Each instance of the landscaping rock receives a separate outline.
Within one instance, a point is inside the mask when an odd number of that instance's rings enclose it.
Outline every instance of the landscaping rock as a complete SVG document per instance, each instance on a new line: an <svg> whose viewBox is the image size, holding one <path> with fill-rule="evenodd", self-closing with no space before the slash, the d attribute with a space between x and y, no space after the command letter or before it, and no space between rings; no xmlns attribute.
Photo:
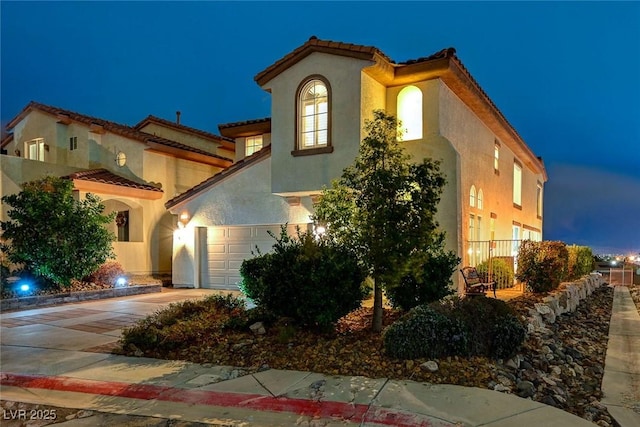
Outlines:
<svg viewBox="0 0 640 427"><path fill-rule="evenodd" d="M266 334L266 330L264 326L263 322L257 322L249 326L250 330L255 334L253 335L262 335Z"/></svg>
<svg viewBox="0 0 640 427"><path fill-rule="evenodd" d="M535 393L536 389L534 385L531 381L520 381L517 383L518 395L521 397L525 398L532 397Z"/></svg>
<svg viewBox="0 0 640 427"><path fill-rule="evenodd" d="M422 368L432 373L438 371L439 367L437 363L437 362L431 360L426 362L425 362L419 366Z"/></svg>

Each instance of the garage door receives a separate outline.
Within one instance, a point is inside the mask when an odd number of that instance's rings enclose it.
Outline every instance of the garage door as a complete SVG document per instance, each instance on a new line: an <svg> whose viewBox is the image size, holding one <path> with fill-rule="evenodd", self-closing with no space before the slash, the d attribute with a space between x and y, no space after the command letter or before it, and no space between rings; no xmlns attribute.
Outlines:
<svg viewBox="0 0 640 427"><path fill-rule="evenodd" d="M257 225L253 226L219 226L202 229L199 237L200 257L200 286L204 288L238 290L237 284L241 281L240 268L243 260L253 257L252 251L256 253L256 246L263 254L270 251L275 241L267 232L271 231L277 237L280 233L280 225ZM295 225L289 225L288 230L290 234L295 233ZM305 230L307 225L302 223L301 230Z"/></svg>

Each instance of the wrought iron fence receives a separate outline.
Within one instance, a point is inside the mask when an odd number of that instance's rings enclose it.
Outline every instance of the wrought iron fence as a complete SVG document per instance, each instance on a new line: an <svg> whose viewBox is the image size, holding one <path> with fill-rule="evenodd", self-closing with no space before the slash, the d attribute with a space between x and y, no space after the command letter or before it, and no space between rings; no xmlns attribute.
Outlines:
<svg viewBox="0 0 640 427"><path fill-rule="evenodd" d="M517 257L521 240L491 240L489 241L467 241L467 252L465 256L464 264L470 266L476 267L480 273L488 273L496 282L498 289L512 288L515 284L515 274L517 271Z"/></svg>

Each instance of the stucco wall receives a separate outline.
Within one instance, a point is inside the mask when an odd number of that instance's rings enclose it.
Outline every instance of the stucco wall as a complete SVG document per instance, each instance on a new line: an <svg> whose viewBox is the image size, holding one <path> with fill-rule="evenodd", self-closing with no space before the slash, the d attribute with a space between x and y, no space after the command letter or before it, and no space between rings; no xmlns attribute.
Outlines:
<svg viewBox="0 0 640 427"><path fill-rule="evenodd" d="M148 151L144 143L111 133L97 134L89 131L88 126L74 122L68 125L59 124L56 117L34 110L14 127L14 145L8 147L8 156L0 156L2 168L2 195L20 192L20 184L49 175L62 176L84 169L106 168L119 175L140 182L144 181L160 185L164 192L162 198L157 200L136 199L97 193L105 204L107 213L130 208L130 242L114 242L117 259L129 273L167 273L171 271L173 231L177 221L163 206L166 201L210 177L221 169ZM24 141L43 137L50 150L45 152L45 162L24 159ZM118 151L126 153L126 164L121 167L116 165L115 158ZM69 139L72 135L77 137L77 150L69 150ZM13 156L15 148L21 150L21 158ZM3 205L3 220L6 209Z"/></svg>
<svg viewBox="0 0 640 427"><path fill-rule="evenodd" d="M276 193L304 193L318 192L324 185L329 186L332 179L340 176L344 168L350 164L357 155L361 136L361 119L360 108L361 86L361 69L371 64L367 61L315 52L286 70L266 84L264 88L271 91L272 101L272 150L273 172L271 177L272 191ZM312 75L322 75L330 83L331 97L330 113L331 117L331 143L334 149L333 153L294 157L290 152L295 149L296 132L296 92L300 84Z"/></svg>
<svg viewBox="0 0 640 427"><path fill-rule="evenodd" d="M205 191L190 201L171 209L176 214L186 211L191 216L190 226L239 225L301 223L310 223L309 215L311 214L312 204L310 197L300 197L300 206L290 206L284 198L271 193L272 158L265 158L245 169L237 172L210 189Z"/></svg>
<svg viewBox="0 0 640 427"><path fill-rule="evenodd" d="M495 213L495 239L511 239L513 222L542 230L542 220L537 218L536 205L537 182L543 183L543 175L535 173L523 164L522 171L522 210L515 208L513 202L513 174L514 154L510 147L511 141L500 141L499 174L494 173L494 145L497 137L479 119L444 83L440 82L439 98L440 102L440 129L443 137L450 141L460 156L460 204L462 208L462 233L464 240L468 239L467 233L470 214L481 216L483 225L480 236L480 240L489 240L489 219L491 213ZM483 191L483 209L470 208L469 197L471 185L475 185L476 189Z"/></svg>

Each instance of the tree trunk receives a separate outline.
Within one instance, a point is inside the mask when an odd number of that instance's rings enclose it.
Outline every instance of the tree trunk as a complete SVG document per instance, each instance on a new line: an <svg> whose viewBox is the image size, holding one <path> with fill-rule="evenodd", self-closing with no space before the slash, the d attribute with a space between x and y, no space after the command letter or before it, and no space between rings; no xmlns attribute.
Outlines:
<svg viewBox="0 0 640 427"><path fill-rule="evenodd" d="M374 278L374 304L373 309L372 330L375 332L381 332L383 324L383 309L382 290L379 279Z"/></svg>

